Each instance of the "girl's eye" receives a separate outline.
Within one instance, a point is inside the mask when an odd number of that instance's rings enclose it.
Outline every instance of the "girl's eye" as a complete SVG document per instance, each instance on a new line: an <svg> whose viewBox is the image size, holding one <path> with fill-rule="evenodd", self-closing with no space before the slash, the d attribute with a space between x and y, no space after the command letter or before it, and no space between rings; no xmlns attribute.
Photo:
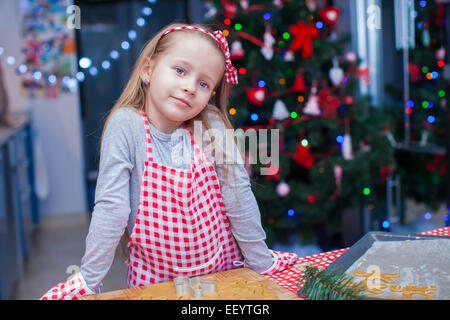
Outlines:
<svg viewBox="0 0 450 320"><path fill-rule="evenodd" d="M209 87L207 83L203 81L200 82L200 86L202 86L204 88L208 88Z"/></svg>
<svg viewBox="0 0 450 320"><path fill-rule="evenodd" d="M184 74L184 70L182 68L176 67L175 70L177 73L181 75Z"/></svg>

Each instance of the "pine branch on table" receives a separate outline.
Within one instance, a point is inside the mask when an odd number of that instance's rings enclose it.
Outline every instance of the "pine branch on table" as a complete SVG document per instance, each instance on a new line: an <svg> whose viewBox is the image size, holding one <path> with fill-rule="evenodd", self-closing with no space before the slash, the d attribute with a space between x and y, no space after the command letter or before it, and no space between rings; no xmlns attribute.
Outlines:
<svg viewBox="0 0 450 320"><path fill-rule="evenodd" d="M305 282L302 288L297 292L299 296L306 296L311 300L359 300L365 298L362 294L364 287L358 282L353 281L353 277L347 275L341 272L333 272L327 269L320 271L315 267L306 266L304 274L300 279L300 281L304 280Z"/></svg>

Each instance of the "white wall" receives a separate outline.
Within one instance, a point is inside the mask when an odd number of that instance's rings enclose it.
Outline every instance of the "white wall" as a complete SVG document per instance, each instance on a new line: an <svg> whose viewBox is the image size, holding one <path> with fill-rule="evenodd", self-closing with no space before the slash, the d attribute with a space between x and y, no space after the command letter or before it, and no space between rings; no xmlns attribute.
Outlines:
<svg viewBox="0 0 450 320"><path fill-rule="evenodd" d="M14 68L6 64L5 58L10 55L20 58L21 42L21 20L19 8L20 1L12 0L0 0L0 44L5 50L0 59L4 72L4 76L10 104L10 111L15 112L30 112L36 135L40 138L48 179L49 193L46 199L39 202L41 215L79 213L87 211L87 199L85 183L84 160L84 153L82 141L82 131L79 96L78 92L61 94L55 99L48 99L44 97L30 98L20 93L20 78L15 72Z"/></svg>

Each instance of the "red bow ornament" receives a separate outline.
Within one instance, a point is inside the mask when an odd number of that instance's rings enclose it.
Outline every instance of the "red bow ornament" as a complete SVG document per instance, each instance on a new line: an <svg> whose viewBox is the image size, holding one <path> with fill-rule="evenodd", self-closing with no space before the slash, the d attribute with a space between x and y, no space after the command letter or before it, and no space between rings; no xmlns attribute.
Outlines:
<svg viewBox="0 0 450 320"><path fill-rule="evenodd" d="M295 25L290 26L290 33L293 38L293 40L289 48L289 51L295 51L302 50L302 57L304 60L309 58L313 52L313 40L319 38L319 31L313 23L307 25L304 21L300 21Z"/></svg>

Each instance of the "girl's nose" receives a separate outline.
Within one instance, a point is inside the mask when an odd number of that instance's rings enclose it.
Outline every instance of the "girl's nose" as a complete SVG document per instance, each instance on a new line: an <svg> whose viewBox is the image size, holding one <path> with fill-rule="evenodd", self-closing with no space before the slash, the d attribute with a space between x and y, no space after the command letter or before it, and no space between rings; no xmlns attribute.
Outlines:
<svg viewBox="0 0 450 320"><path fill-rule="evenodd" d="M188 92L186 93L194 94L195 92L196 87L195 85L195 81L194 81L190 79L186 79L183 84L183 91Z"/></svg>

